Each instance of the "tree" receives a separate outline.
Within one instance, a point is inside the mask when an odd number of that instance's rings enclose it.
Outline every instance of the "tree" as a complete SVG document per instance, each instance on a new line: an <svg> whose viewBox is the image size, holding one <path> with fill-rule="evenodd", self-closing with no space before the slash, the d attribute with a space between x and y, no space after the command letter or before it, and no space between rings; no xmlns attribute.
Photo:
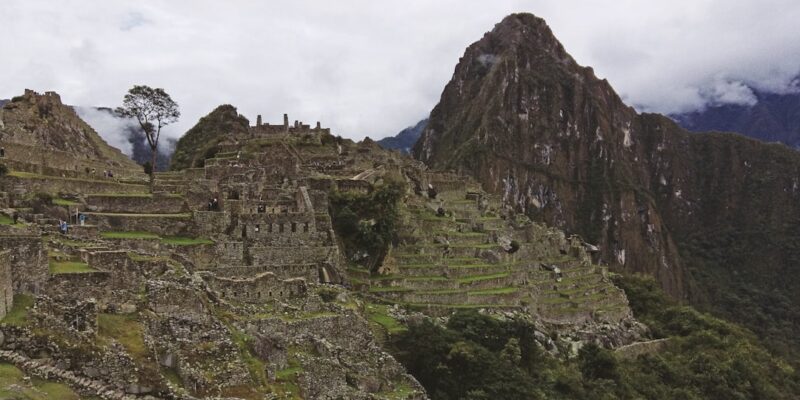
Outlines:
<svg viewBox="0 0 800 400"><path fill-rule="evenodd" d="M135 85L124 97L123 106L116 109L117 113L125 117L136 119L145 136L152 151L152 158L150 165L155 167L157 158L160 132L163 127L177 121L180 116L178 104L161 88L154 88L144 85ZM155 168L150 168L150 177L151 191L153 186Z"/></svg>

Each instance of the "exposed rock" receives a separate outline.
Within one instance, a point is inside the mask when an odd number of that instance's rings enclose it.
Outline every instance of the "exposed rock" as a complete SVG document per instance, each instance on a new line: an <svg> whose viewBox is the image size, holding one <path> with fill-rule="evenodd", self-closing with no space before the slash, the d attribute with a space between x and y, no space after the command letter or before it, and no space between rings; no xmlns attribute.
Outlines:
<svg viewBox="0 0 800 400"><path fill-rule="evenodd" d="M751 329L769 331L754 315L770 315L769 320L798 321L795 305L774 309L776 302L763 296L776 293L786 305L800 303L800 281L791 278L800 248L788 244L800 241L800 230L786 228L786 221L800 221L800 154L783 146L766 144L734 134L689 134L663 115L641 114L624 104L607 81L597 78L591 68L579 66L556 39L543 20L527 13L510 15L466 50L415 148L414 155L434 168L455 169L478 179L488 191L501 195L506 205L522 211L534 219L577 234L599 247L598 260L623 271L652 273L671 295L708 305L747 323ZM758 313L742 312L745 308L722 300L728 293L749 298L745 303L764 305ZM796 326L777 336L783 340ZM777 278L784 282L779 289L773 286Z"/></svg>

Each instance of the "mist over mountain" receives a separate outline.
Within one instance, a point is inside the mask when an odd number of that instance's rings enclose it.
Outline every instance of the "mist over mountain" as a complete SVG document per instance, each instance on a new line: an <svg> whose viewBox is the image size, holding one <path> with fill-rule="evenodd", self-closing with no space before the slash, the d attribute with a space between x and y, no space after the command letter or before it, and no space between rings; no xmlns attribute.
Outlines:
<svg viewBox="0 0 800 400"><path fill-rule="evenodd" d="M152 151L144 135L135 120L121 117L115 113L113 109L106 107L74 107L79 115L88 123L108 142L121 150L139 164L143 165L151 161ZM162 135L159 141L159 154L156 164L156 171L165 171L169 169L170 162L177 140L173 138Z"/></svg>
<svg viewBox="0 0 800 400"><path fill-rule="evenodd" d="M399 150L405 154L409 154L413 146L419 138L428 122L427 118L420 121L413 126L409 126L401 131L395 136L387 137L377 141L380 146L387 149L392 149Z"/></svg>
<svg viewBox="0 0 800 400"><path fill-rule="evenodd" d="M771 93L753 90L754 101L741 104L727 104L711 105L702 110L681 114L670 115L673 119L686 129L697 132L710 131L724 131L740 133L753 138L768 142L780 142L794 148L800 148L800 93Z"/></svg>

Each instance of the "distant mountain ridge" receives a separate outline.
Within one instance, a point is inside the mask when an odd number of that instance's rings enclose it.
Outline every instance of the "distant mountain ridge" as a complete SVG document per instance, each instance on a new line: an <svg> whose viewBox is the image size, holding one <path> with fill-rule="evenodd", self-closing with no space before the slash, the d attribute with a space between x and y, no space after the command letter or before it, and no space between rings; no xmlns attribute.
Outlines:
<svg viewBox="0 0 800 400"><path fill-rule="evenodd" d="M412 148L421 135L428 122L428 118L425 118L413 126L409 126L401 131L395 136L387 137L377 141L380 146L386 149L400 150L403 154L409 154Z"/></svg>
<svg viewBox="0 0 800 400"><path fill-rule="evenodd" d="M703 110L669 116L689 131L726 131L739 133L757 139L768 142L780 142L796 149L800 149L800 93L775 94L762 92L754 90L757 101L754 105L740 104L727 104L710 106Z"/></svg>

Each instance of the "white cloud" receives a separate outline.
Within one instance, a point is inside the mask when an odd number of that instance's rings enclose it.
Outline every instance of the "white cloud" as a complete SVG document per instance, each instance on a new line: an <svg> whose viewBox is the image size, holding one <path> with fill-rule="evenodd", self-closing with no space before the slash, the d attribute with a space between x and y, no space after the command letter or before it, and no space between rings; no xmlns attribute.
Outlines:
<svg viewBox="0 0 800 400"><path fill-rule="evenodd" d="M351 0L339 2L299 1L256 2L243 0L224 2L206 0L76 1L4 0L0 20L4 32L0 37L0 98L18 95L26 88L58 91L66 103L87 106L117 106L130 86L140 83L165 88L182 107L183 119L164 133L176 138L219 104L232 103L252 121L259 112L266 121L281 121L283 113L312 124L318 120L343 136L355 138L388 136L426 116L437 100L465 47L479 38L510 12L527 11L545 18L566 47L581 64L594 66L597 74L608 79L626 100L643 110L670 112L699 108L712 101L749 101L742 84L773 91L785 91L800 69L800 31L795 26L800 17L800 3L787 0L742 1L702 0L644 1L627 0L614 2L553 0L437 1L383 1Z"/></svg>
<svg viewBox="0 0 800 400"><path fill-rule="evenodd" d="M132 144L130 143L126 134L128 128L134 126L132 121L115 117L114 115L109 112L98 110L92 107L79 107L74 107L77 114L87 123L96 130L104 140L111 145L119 149L129 156L132 154Z"/></svg>

